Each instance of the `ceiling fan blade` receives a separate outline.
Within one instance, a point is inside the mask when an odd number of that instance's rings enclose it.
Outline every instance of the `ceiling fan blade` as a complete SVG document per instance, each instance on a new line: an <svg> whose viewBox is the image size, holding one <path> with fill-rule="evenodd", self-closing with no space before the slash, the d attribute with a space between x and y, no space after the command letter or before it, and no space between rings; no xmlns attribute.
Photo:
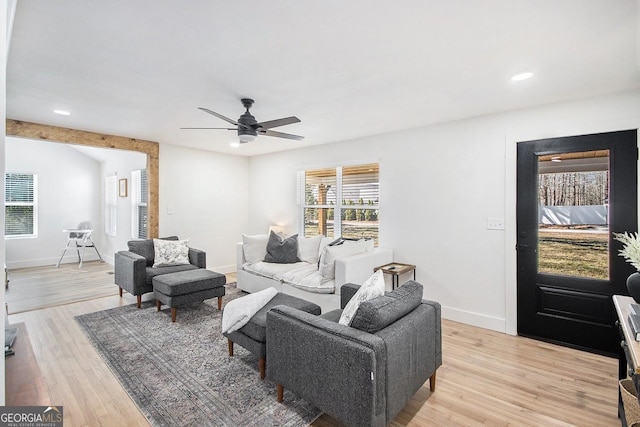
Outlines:
<svg viewBox="0 0 640 427"><path fill-rule="evenodd" d="M254 126L259 127L264 129L268 129L272 128L286 125L300 122L301 120L294 116L284 118L268 121L258 123Z"/></svg>
<svg viewBox="0 0 640 427"><path fill-rule="evenodd" d="M260 130L259 128L258 132L259 134L268 136L297 140L299 141L304 139L304 137L302 136L279 132L268 130Z"/></svg>
<svg viewBox="0 0 640 427"><path fill-rule="evenodd" d="M202 127L182 127L179 129L205 129L224 130L237 130L237 128L220 128Z"/></svg>
<svg viewBox="0 0 640 427"><path fill-rule="evenodd" d="M243 124L239 123L238 122L227 117L203 107L197 107L201 110L217 117L237 126L244 127L242 128L249 129L249 127Z"/></svg>

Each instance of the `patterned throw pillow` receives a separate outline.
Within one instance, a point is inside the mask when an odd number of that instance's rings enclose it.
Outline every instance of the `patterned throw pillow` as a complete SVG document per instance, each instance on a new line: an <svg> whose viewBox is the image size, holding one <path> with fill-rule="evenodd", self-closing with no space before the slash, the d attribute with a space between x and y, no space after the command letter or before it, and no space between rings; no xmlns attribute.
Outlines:
<svg viewBox="0 0 640 427"><path fill-rule="evenodd" d="M338 323L349 326L359 307L362 302L384 295L385 289L385 283L382 270L378 270L369 278L363 284L349 301L345 307L342 313Z"/></svg>
<svg viewBox="0 0 640 427"><path fill-rule="evenodd" d="M189 264L189 253L188 240L179 240L173 241L167 240L153 239L155 256L153 268Z"/></svg>

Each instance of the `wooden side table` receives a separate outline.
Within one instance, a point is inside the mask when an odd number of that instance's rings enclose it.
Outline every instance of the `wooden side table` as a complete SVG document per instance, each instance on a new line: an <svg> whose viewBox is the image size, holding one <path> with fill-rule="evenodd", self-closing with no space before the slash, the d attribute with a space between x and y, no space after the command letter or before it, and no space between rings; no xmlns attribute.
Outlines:
<svg viewBox="0 0 640 427"><path fill-rule="evenodd" d="M388 274L392 275L392 291L399 285L399 279L400 275L413 271L413 280L416 280L416 266L411 264L407 264L395 262L373 268L374 272L381 269L384 274Z"/></svg>

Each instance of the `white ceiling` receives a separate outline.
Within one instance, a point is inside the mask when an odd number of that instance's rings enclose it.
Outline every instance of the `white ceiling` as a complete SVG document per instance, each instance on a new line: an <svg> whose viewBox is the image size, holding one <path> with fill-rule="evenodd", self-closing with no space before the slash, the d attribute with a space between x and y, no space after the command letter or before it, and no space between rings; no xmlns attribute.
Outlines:
<svg viewBox="0 0 640 427"><path fill-rule="evenodd" d="M401 0L298 1L128 0L91 1L83 0L17 1L7 72L7 117L16 119L244 155L254 155L344 140L474 116L640 88L639 0ZM179 130L180 127L226 127L228 123L196 109L203 106L236 120L242 112L241 97L252 97L256 102L252 112L259 122L294 115L303 121L273 130L307 136L302 143L264 136L235 150L228 145L237 138L234 132L222 130ZM534 71L534 78L521 82L510 82L511 75L524 71ZM54 115L52 109L70 110L71 116Z"/></svg>

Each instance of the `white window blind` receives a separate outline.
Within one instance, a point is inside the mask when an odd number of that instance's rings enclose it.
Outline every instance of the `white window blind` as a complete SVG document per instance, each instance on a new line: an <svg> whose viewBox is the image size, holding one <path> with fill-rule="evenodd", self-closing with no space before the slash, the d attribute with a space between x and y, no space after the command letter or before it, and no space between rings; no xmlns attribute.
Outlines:
<svg viewBox="0 0 640 427"><path fill-rule="evenodd" d="M5 173L5 237L30 237L37 236L37 175L25 173Z"/></svg>
<svg viewBox="0 0 640 427"><path fill-rule="evenodd" d="M132 204L132 228L132 237L143 239L147 238L147 204L148 194L147 171L145 169L132 172L131 180L132 184L132 196L131 200Z"/></svg>
<svg viewBox="0 0 640 427"><path fill-rule="evenodd" d="M373 238L378 244L379 196L379 165L375 163L317 169L301 171L298 175L298 193L300 225L299 233L305 236L324 235L328 237L363 238Z"/></svg>
<svg viewBox="0 0 640 427"><path fill-rule="evenodd" d="M116 175L105 177L105 208L104 215L105 233L112 236L116 236L117 210L118 184Z"/></svg>

